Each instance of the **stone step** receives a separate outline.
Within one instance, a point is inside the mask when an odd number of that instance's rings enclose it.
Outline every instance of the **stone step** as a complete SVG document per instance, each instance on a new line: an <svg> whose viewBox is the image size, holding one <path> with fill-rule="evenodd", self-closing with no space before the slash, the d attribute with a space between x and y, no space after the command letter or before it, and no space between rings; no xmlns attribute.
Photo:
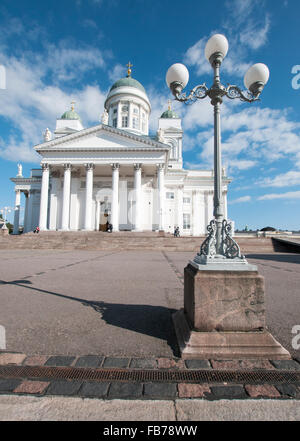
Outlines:
<svg viewBox="0 0 300 441"><path fill-rule="evenodd" d="M17 236L13 235L0 237L0 248L5 249L57 249L70 250L75 249L98 250L160 250L190 252L198 252L201 245L205 238L204 236L194 237L183 237L175 238L169 233L162 234L154 232L144 232L140 233L130 232L118 232L112 233L96 232L40 232L39 234L29 233ZM243 254L270 253L274 252L273 246L271 238L241 237L243 238L236 238Z"/></svg>

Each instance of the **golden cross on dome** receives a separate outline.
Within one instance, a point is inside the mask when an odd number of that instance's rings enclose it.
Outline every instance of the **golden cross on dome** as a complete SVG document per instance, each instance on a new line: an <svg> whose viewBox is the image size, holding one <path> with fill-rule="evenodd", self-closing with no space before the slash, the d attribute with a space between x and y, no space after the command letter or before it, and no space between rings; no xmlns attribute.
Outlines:
<svg viewBox="0 0 300 441"><path fill-rule="evenodd" d="M169 98L168 103L168 110L171 111L171 101Z"/></svg>
<svg viewBox="0 0 300 441"><path fill-rule="evenodd" d="M130 60L126 66L128 67L127 74L127 76L131 76L131 67L133 67L133 66L130 62Z"/></svg>
<svg viewBox="0 0 300 441"><path fill-rule="evenodd" d="M77 102L73 101L71 103L71 110L74 111L74 104Z"/></svg>

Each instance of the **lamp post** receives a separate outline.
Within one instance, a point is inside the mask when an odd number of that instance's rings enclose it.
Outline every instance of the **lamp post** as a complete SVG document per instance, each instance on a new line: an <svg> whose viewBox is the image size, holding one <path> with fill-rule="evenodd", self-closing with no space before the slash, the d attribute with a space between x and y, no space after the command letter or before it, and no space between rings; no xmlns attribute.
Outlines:
<svg viewBox="0 0 300 441"><path fill-rule="evenodd" d="M240 249L237 243L232 239L231 232L231 225L224 217L224 211L222 193L221 137L220 118L220 108L224 95L231 99L239 98L242 101L250 102L257 101L269 77L269 71L266 65L258 63L249 68L244 77L244 81L247 91L242 91L238 86L230 85L226 87L220 83L220 67L225 56L228 50L228 42L225 36L220 34L215 34L208 41L205 48L205 56L213 68L214 76L214 80L212 86L208 89L205 83L198 85L193 88L188 96L182 91L188 83L189 75L187 68L183 64L177 63L172 65L168 70L166 76L166 81L176 100L186 103L190 103L194 102L198 99L203 99L209 97L214 108L214 218L207 227L208 235L202 245L200 252L194 260L196 263L217 262L225 263L227 259L231 259L231 262L242 263L247 263L243 255L241 256Z"/></svg>
<svg viewBox="0 0 300 441"><path fill-rule="evenodd" d="M208 234L201 246L200 252L184 269L184 309L172 314L179 347L183 358L229 359L234 358L264 358L271 359L290 358L290 354L282 347L266 329L264 299L264 278L259 274L255 265L249 264L241 254L239 246L233 239L231 233L231 224L224 218L222 194L221 134L220 123L220 108L224 97L250 102L257 101L269 77L269 69L263 64L259 63L252 66L246 73L244 80L247 90L243 91L236 85L223 86L220 80L220 67L228 49L228 43L225 36L217 34L208 39L204 54L214 70L214 81L209 89L204 83L194 87L188 95L182 92L188 82L189 76L187 68L179 63L172 65L167 72L166 80L176 100L186 103L209 97L214 108L214 217L207 226Z"/></svg>

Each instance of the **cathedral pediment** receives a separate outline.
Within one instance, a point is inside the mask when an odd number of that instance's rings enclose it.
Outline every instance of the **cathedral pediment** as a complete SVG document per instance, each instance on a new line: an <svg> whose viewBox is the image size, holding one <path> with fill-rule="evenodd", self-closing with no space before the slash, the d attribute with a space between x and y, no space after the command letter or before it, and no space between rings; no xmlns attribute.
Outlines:
<svg viewBox="0 0 300 441"><path fill-rule="evenodd" d="M111 127L100 123L99 125L60 137L54 139L35 146L35 151L40 152L66 150L95 150L144 149L156 149L168 151L170 147L147 136L136 135L127 131Z"/></svg>

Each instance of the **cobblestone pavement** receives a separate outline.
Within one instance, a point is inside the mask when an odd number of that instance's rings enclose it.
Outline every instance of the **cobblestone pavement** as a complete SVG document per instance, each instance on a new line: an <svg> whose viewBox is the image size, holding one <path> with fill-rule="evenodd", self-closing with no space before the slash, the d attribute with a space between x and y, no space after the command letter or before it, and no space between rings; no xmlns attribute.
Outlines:
<svg viewBox="0 0 300 441"><path fill-rule="evenodd" d="M285 360L184 360L177 358L162 358L100 357L96 355L78 356L39 356L1 351L0 356L0 394L47 396L50 395L73 396L108 399L154 399L165 400L201 398L209 400L232 399L300 399L300 359ZM98 380L97 373L102 374Z"/></svg>
<svg viewBox="0 0 300 441"><path fill-rule="evenodd" d="M6 333L6 350L37 355L49 354L66 356L92 354L99 356L149 358L179 356L177 343L170 315L183 306L183 269L194 254L189 252L151 251L79 251L45 250L6 250L6 258L2 261L0 271L0 325L4 326ZM259 273L264 275L266 284L266 308L268 328L278 341L291 352L293 357L298 357L300 353L292 347L292 327L300 324L300 255L278 253L249 255L250 262L258 265Z"/></svg>

